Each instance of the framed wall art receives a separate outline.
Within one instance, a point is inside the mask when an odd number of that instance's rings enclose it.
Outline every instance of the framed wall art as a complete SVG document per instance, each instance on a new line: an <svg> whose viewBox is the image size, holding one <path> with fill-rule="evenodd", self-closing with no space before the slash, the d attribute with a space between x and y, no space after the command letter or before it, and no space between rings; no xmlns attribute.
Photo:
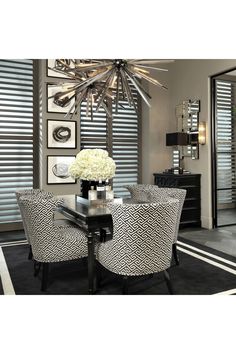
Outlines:
<svg viewBox="0 0 236 354"><path fill-rule="evenodd" d="M76 180L69 175L69 167L71 164L75 159L75 155L71 156L64 156L51 155L47 156L47 184L75 184Z"/></svg>
<svg viewBox="0 0 236 354"><path fill-rule="evenodd" d="M50 113L62 113L64 114L68 112L72 108L72 109L71 112L72 114L74 111L75 107L71 108L74 106L75 102L75 98L72 98L66 106L64 107L59 106L54 103L54 100L52 96L53 96L60 91L60 86L61 85L51 84L47 84L47 112ZM66 86L67 89L75 85L72 84L64 84L64 91ZM61 88L62 91L63 89L63 88Z"/></svg>
<svg viewBox="0 0 236 354"><path fill-rule="evenodd" d="M57 72L51 69L55 67L56 61L58 59L48 59L46 62L46 72L48 77L63 78L67 78L68 80L68 75L64 75L63 73ZM70 62L69 64L71 68L74 68L75 66L73 62Z"/></svg>
<svg viewBox="0 0 236 354"><path fill-rule="evenodd" d="M76 149L77 145L77 128L76 123L75 121L63 120L52 120L48 119L47 122L47 148L53 148L58 149L56 148L71 149Z"/></svg>

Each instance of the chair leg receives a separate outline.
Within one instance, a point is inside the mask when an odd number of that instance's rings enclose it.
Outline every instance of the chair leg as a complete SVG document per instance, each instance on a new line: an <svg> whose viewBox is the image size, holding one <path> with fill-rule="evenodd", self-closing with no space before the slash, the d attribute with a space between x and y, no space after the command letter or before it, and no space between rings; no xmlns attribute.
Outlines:
<svg viewBox="0 0 236 354"><path fill-rule="evenodd" d="M41 267L41 263L35 260L34 261L34 276L36 277L39 273Z"/></svg>
<svg viewBox="0 0 236 354"><path fill-rule="evenodd" d="M43 263L42 266L43 266L42 273L41 291L46 291L47 287L48 276L49 270L49 263Z"/></svg>
<svg viewBox="0 0 236 354"><path fill-rule="evenodd" d="M179 260L177 248L177 244L175 242L172 246L172 251L174 258L176 266L177 265L179 265Z"/></svg>
<svg viewBox="0 0 236 354"><path fill-rule="evenodd" d="M174 293L172 285L169 274L167 270L164 270L164 276L168 289L170 294L173 295Z"/></svg>
<svg viewBox="0 0 236 354"><path fill-rule="evenodd" d="M96 263L96 287L98 290L101 284L102 278L102 271L100 263L97 260Z"/></svg>
<svg viewBox="0 0 236 354"><path fill-rule="evenodd" d="M122 293L123 295L127 295L128 293L128 276L123 276L123 282Z"/></svg>
<svg viewBox="0 0 236 354"><path fill-rule="evenodd" d="M30 244L29 246L29 249L28 260L32 260L33 256L32 252L32 248Z"/></svg>

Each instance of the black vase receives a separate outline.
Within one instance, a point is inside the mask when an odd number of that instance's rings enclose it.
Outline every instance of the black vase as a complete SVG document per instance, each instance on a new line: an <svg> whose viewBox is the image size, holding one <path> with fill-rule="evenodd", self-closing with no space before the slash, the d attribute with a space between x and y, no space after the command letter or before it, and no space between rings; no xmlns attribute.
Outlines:
<svg viewBox="0 0 236 354"><path fill-rule="evenodd" d="M95 190L96 190L96 188L99 183L98 181L92 181L82 180L81 183L81 196L86 199L88 199L88 192L91 188L93 185ZM104 184L105 184L105 182L101 182Z"/></svg>

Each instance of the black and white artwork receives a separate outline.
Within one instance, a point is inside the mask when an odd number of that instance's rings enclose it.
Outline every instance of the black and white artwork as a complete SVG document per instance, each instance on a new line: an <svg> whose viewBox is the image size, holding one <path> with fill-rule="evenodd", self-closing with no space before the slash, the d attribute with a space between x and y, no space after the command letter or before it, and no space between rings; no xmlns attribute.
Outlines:
<svg viewBox="0 0 236 354"><path fill-rule="evenodd" d="M77 145L77 138L76 123L75 121L57 120L48 120L47 123L47 148L52 148L75 149Z"/></svg>
<svg viewBox="0 0 236 354"><path fill-rule="evenodd" d="M74 84L65 84L61 85L47 84L47 112L52 113L67 113L69 110L72 114L74 112L75 108L75 98L72 98L65 106L61 106L54 103L54 96L59 92L65 92L69 90L73 85Z"/></svg>
<svg viewBox="0 0 236 354"><path fill-rule="evenodd" d="M75 159L75 156L63 156L49 155L51 156L47 156L47 164L48 170L47 183L50 184L71 184L76 183L75 179L70 176L69 171L69 167Z"/></svg>
<svg viewBox="0 0 236 354"><path fill-rule="evenodd" d="M56 61L58 59L48 59L47 62L47 76L49 77L68 78L68 75L64 75L63 73L55 71L56 70L51 70L55 67ZM75 66L73 62L72 61L69 64L73 69Z"/></svg>

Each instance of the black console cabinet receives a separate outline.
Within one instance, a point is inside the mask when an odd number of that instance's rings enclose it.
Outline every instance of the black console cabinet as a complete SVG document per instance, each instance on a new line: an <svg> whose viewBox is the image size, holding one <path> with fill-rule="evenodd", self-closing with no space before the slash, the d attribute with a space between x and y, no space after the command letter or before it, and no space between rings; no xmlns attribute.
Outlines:
<svg viewBox="0 0 236 354"><path fill-rule="evenodd" d="M191 226L201 227L201 202L200 198L201 194L200 185L201 174L181 174L159 173L154 173L154 184L160 187L177 188L181 188L187 191L186 197L183 208L180 223L180 228L187 227L193 227Z"/></svg>

